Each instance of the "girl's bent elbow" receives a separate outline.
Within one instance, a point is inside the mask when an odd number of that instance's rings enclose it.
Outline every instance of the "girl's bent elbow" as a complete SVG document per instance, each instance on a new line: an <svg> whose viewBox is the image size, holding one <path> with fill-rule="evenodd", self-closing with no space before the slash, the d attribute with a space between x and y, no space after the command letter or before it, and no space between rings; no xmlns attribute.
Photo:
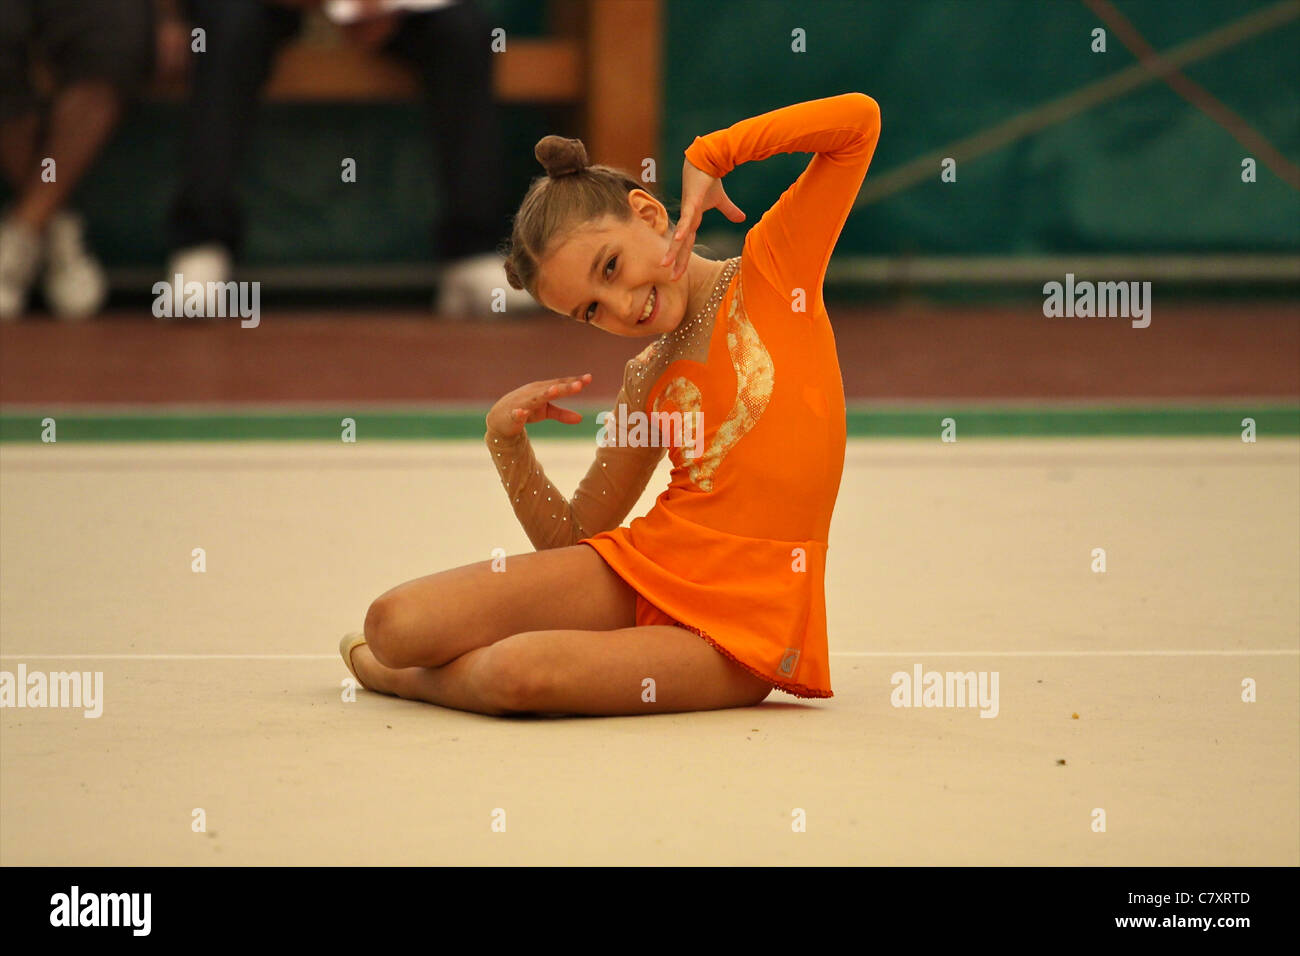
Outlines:
<svg viewBox="0 0 1300 956"><path fill-rule="evenodd" d="M853 95L862 110L862 118L865 127L873 131L879 131L881 124L881 111L878 103L874 98L864 93L858 92Z"/></svg>

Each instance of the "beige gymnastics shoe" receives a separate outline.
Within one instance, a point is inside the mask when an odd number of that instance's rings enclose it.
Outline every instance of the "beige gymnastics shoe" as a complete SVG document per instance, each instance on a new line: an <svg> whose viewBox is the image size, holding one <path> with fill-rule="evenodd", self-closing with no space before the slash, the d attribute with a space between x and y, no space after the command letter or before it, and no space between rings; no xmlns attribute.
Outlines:
<svg viewBox="0 0 1300 956"><path fill-rule="evenodd" d="M351 656L354 649L359 646L366 643L364 633L350 633L343 636L340 643L339 648L344 662L352 676L363 688L367 686L360 679L352 663Z"/></svg>

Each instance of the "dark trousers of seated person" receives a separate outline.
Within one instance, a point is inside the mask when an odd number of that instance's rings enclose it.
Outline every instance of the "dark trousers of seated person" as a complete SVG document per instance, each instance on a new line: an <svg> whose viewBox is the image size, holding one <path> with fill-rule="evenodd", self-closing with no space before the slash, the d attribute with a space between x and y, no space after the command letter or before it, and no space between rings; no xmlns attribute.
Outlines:
<svg viewBox="0 0 1300 956"><path fill-rule="evenodd" d="M182 183L169 215L167 243L172 250L216 242L240 254L247 217L237 197L237 180L247 155L253 120L277 52L300 30L301 12L261 0L188 0L191 24L206 31L206 52L193 54L190 97L182 132L181 157ZM419 73L429 109L441 211L434 228L434 245L444 261L493 251L510 230L499 107L493 98L490 21L470 1L433 11L406 15L381 51L407 62ZM324 175L338 175L338 163L334 161Z"/></svg>

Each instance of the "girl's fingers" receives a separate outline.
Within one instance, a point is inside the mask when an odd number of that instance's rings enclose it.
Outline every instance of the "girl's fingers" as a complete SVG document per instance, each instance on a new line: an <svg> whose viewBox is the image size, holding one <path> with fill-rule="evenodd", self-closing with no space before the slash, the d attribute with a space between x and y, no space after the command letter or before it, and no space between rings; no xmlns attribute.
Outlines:
<svg viewBox="0 0 1300 956"><path fill-rule="evenodd" d="M590 383L592 377L590 373L586 373L581 376L571 376L563 377L552 380L548 385L549 388L564 387L570 386L576 383L579 387Z"/></svg>
<svg viewBox="0 0 1300 956"><path fill-rule="evenodd" d="M590 372L579 376L571 376L553 380L540 389L533 391L521 388L517 394L509 395L502 399L503 403L512 399L523 404L494 414L501 415L513 426L524 427L531 421L541 418L551 417L568 424L577 424L583 420L582 416L570 410L550 405L550 398L575 395L593 380Z"/></svg>
<svg viewBox="0 0 1300 956"><path fill-rule="evenodd" d="M660 265L667 266L678 257L682 242L687 240L688 235L693 234L695 230L695 212L693 203L687 201L683 206L679 222L662 259Z"/></svg>
<svg viewBox="0 0 1300 956"><path fill-rule="evenodd" d="M672 236L661 260L660 266L666 266L674 261L677 247L683 234L679 228Z"/></svg>
<svg viewBox="0 0 1300 956"><path fill-rule="evenodd" d="M684 229L679 226L679 232L683 234L677 250L672 276L674 280L680 277L686 270L691 256L696 234L702 219L702 214L692 205L690 218L683 220Z"/></svg>
<svg viewBox="0 0 1300 956"><path fill-rule="evenodd" d="M744 221L746 217L743 211L723 194L724 204L719 207L724 213L730 221L739 223Z"/></svg>
<svg viewBox="0 0 1300 956"><path fill-rule="evenodd" d="M672 278L677 279L683 249L689 249L692 243L693 232L680 230L676 233L660 265L666 266L671 265L672 271Z"/></svg>
<svg viewBox="0 0 1300 956"><path fill-rule="evenodd" d="M547 417L568 424L575 424L579 423L583 420L581 415L571 410L550 403L547 408Z"/></svg>
<svg viewBox="0 0 1300 956"><path fill-rule="evenodd" d="M549 383L540 383L543 387L532 391L521 389L517 395L507 397L521 402L523 406L511 408L506 414L510 421L515 424L527 424L539 411L545 418L549 413L545 410L551 399L564 396L572 396L581 391L592 379L591 372L580 376L574 376L553 380ZM561 419L573 423L581 421L581 416L577 416L572 419ZM574 415L566 410L566 414Z"/></svg>
<svg viewBox="0 0 1300 956"><path fill-rule="evenodd" d="M538 404L549 401L554 398L562 396L575 394L588 384L580 379L549 385L536 399Z"/></svg>
<svg viewBox="0 0 1300 956"><path fill-rule="evenodd" d="M694 242L694 232L692 231L683 244L679 251L677 260L674 264L673 273L673 279L679 278L685 271L689 263L691 252Z"/></svg>

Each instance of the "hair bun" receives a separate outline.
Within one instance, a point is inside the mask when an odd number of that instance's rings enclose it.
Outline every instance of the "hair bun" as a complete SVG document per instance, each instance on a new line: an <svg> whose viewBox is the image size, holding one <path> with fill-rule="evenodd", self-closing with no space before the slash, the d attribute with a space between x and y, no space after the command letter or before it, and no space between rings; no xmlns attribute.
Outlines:
<svg viewBox="0 0 1300 956"><path fill-rule="evenodd" d="M535 147L535 156L551 178L558 178L579 172L589 165L587 152L581 140L567 138L556 135L548 135L541 139Z"/></svg>
<svg viewBox="0 0 1300 956"><path fill-rule="evenodd" d="M512 259L508 258L504 264L504 269L507 279L508 284L513 288L519 290L525 289L525 286Z"/></svg>

